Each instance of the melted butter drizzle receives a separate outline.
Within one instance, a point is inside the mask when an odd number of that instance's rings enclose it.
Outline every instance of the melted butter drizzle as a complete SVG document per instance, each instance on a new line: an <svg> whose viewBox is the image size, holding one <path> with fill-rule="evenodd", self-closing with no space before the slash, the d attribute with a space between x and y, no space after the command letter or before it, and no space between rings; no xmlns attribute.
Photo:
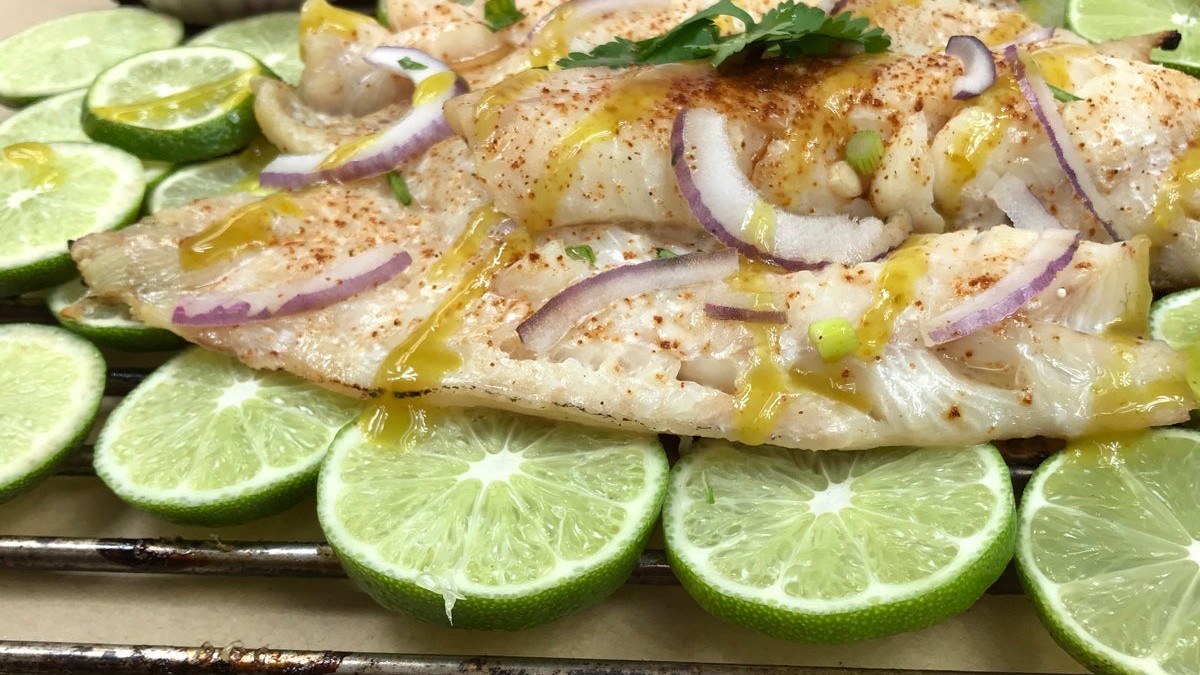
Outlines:
<svg viewBox="0 0 1200 675"><path fill-rule="evenodd" d="M521 94L547 77L548 73L542 70L527 70L513 76L490 88L481 96L474 110L474 134L476 143L482 143L491 137L497 130L500 116L504 108L515 101Z"/></svg>
<svg viewBox="0 0 1200 675"><path fill-rule="evenodd" d="M181 240L179 248L180 265L185 272L201 269L233 258L253 250L265 248L275 240L274 225L280 216L300 218L306 214L287 194L272 194L262 200L242 206L210 224L200 231Z"/></svg>
<svg viewBox="0 0 1200 675"><path fill-rule="evenodd" d="M65 179L64 175L58 165L58 156L50 146L40 142L22 142L4 147L0 153L6 161L20 168L28 177L30 187L34 189L49 189L60 186Z"/></svg>
<svg viewBox="0 0 1200 675"><path fill-rule="evenodd" d="M1136 281L1134 287L1126 289L1126 301L1125 312L1104 330L1104 336L1120 340L1140 337L1149 335L1148 316L1153 297L1150 281L1151 243L1146 235L1139 235L1119 245L1127 248L1137 271L1135 277Z"/></svg>
<svg viewBox="0 0 1200 675"><path fill-rule="evenodd" d="M1031 54L1032 59L1028 58L1022 60L1028 65L1034 65L1046 82L1051 85L1067 91L1072 91L1074 87L1073 80L1070 75L1070 65L1075 60L1096 55L1095 49L1088 45L1056 45L1039 50Z"/></svg>
<svg viewBox="0 0 1200 675"><path fill-rule="evenodd" d="M585 150L596 143L613 138L622 126L650 115L665 97L668 90L667 81L651 79L636 79L623 84L612 92L602 106L577 123L549 153L545 170L534 185L525 223L531 230L536 231L551 226L561 201L575 177L575 171Z"/></svg>
<svg viewBox="0 0 1200 675"><path fill-rule="evenodd" d="M462 366L462 356L449 346L449 338L462 327L463 310L486 291L492 278L498 271L526 253L530 246L527 234L517 227L488 252L489 236L506 217L489 205L473 212L463 233L432 267L425 277L430 284L457 282L428 317L388 354L375 376L374 388L383 393L368 406L362 421L365 435L379 443L397 443L423 425L431 413L420 402L420 395L439 386L446 375Z"/></svg>
<svg viewBox="0 0 1200 675"><path fill-rule="evenodd" d="M303 49L303 38L316 34L332 34L344 39L353 39L359 27L369 23L375 23L370 17L356 12L332 6L325 0L306 0L301 10L299 33L301 37L301 45Z"/></svg>
<svg viewBox="0 0 1200 675"><path fill-rule="evenodd" d="M943 184L938 189L938 204L940 212L954 214L961 210L963 189L966 183L975 177L990 155L1000 143L1011 123L1014 106L1019 96L1016 82L1012 76L1006 74L997 78L996 83L977 99L973 105L958 114L965 122L967 128L958 130L947 149L945 157L948 173Z"/></svg>
<svg viewBox="0 0 1200 675"><path fill-rule="evenodd" d="M909 238L902 247L892 252L887 258L877 281L872 302L861 318L857 330L861 345L855 355L864 360L871 360L882 355L891 337L895 323L901 313L912 304L915 298L915 287L917 280L927 272L928 266L927 252L923 244L927 236L918 235Z"/></svg>
<svg viewBox="0 0 1200 675"><path fill-rule="evenodd" d="M236 72L219 79L162 97L126 104L102 106L94 108L93 112L100 117L128 124L141 124L149 122L163 122L179 116L187 116L210 107L214 99L222 99L221 108L226 109L234 107L238 100L248 92L251 80L261 74L257 69Z"/></svg>
<svg viewBox="0 0 1200 675"><path fill-rule="evenodd" d="M530 50L529 64L530 68L542 68L557 69L556 61L569 55L569 48L574 26L572 20L574 16L573 8L568 5L560 5L553 16L538 32L531 43Z"/></svg>
<svg viewBox="0 0 1200 675"><path fill-rule="evenodd" d="M1172 232L1176 231L1185 218L1200 218L1200 141L1194 139L1186 149L1175 158L1157 192L1149 223L1146 232L1155 246L1162 245Z"/></svg>
<svg viewBox="0 0 1200 675"><path fill-rule="evenodd" d="M735 382L733 419L734 435L742 442L754 445L768 442L788 401L793 378L777 359L780 352L780 340L784 326L764 323L747 322L743 324L753 337L749 368L740 373ZM763 263L742 258L738 274L729 281L734 290L750 295L753 309L775 310L786 309L777 294L772 291L770 279L776 270Z"/></svg>
<svg viewBox="0 0 1200 675"><path fill-rule="evenodd" d="M1104 365L1100 375L1091 387L1091 416L1085 434L1104 434L1135 428L1144 428L1155 424L1155 413L1161 409L1196 408L1196 399L1188 380L1186 370L1181 370L1147 382L1139 382L1140 367L1133 347L1137 342L1133 339L1116 339L1116 349Z"/></svg>

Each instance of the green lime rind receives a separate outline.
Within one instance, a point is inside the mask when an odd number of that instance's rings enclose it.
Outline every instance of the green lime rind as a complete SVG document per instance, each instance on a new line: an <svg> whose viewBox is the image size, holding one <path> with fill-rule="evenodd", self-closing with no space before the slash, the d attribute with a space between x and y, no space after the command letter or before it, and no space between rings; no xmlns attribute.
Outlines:
<svg viewBox="0 0 1200 675"><path fill-rule="evenodd" d="M1094 42L1100 42L1168 30L1178 30L1183 38L1178 48L1171 51L1156 49L1151 52L1152 62L1180 70L1192 75L1200 75L1200 7L1193 0L1067 0L1065 12L1066 26L1082 37Z"/></svg>
<svg viewBox="0 0 1200 675"><path fill-rule="evenodd" d="M21 107L47 97L87 87L102 70L138 53L170 47L179 43L183 35L182 23L171 17L141 9L118 8L91 12L75 13L39 24L0 41L0 104L12 107Z"/></svg>
<svg viewBox="0 0 1200 675"><path fill-rule="evenodd" d="M48 308L61 326L101 347L126 352L155 352L175 350L187 344L182 338L167 330L150 327L132 318L124 305L104 302L88 294L86 286L78 279L72 279L52 289L46 299Z"/></svg>
<svg viewBox="0 0 1200 675"><path fill-rule="evenodd" d="M52 473L88 433L97 415L104 390L106 367L101 353L88 342L56 327L22 324L0 325L0 503L30 489Z"/></svg>
<svg viewBox="0 0 1200 675"><path fill-rule="evenodd" d="M1016 559L1017 575L1051 637L1068 653L1092 672L1113 675L1191 675L1200 657L1200 598L1195 591L1200 585L1200 506L1195 497L1194 477L1200 473L1200 432L1168 427L1104 439L1078 440L1042 463L1025 488L1019 513Z"/></svg>
<svg viewBox="0 0 1200 675"><path fill-rule="evenodd" d="M296 86L299 82L305 66L300 54L299 34L300 30L300 14L296 12L275 12L224 23L209 29L191 39L188 44L216 46L240 50L252 55L279 76L283 81Z"/></svg>
<svg viewBox="0 0 1200 675"><path fill-rule="evenodd" d="M220 47L188 46L140 54L101 73L88 91L82 116L83 129L92 139L121 148L143 159L179 163L206 160L230 154L247 146L259 134L250 82L254 77L274 77L273 73L249 54ZM114 106L129 106L162 99L163 95L177 95L188 91L203 92L203 88L226 78L238 85L234 94L219 88L220 94L206 97L201 92L193 102L194 109L182 115L177 109L160 105L162 112L138 121L119 120L106 111ZM235 79L242 73L246 78Z"/></svg>
<svg viewBox="0 0 1200 675"><path fill-rule="evenodd" d="M1151 337L1168 343L1172 348L1183 349L1200 342L1200 287L1180 291L1161 297L1152 304L1149 314L1149 325Z"/></svg>
<svg viewBox="0 0 1200 675"><path fill-rule="evenodd" d="M323 389L285 373L255 371L223 355L199 349L187 350L156 370L115 408L99 435L93 461L98 476L126 503L173 522L218 526L235 524L279 513L311 493L321 461L336 433L360 413L360 402Z"/></svg>
<svg viewBox="0 0 1200 675"><path fill-rule="evenodd" d="M1014 547L1014 495L1002 457L991 445L968 448L887 449L858 453L813 453L764 447L749 448L722 441L704 441L675 465L662 515L668 562L686 590L709 613L733 624L790 641L810 643L843 643L886 636L931 626L969 608L1004 571Z"/></svg>
<svg viewBox="0 0 1200 675"><path fill-rule="evenodd" d="M91 233L116 229L133 221L137 216L145 189L145 180L142 165L137 159L118 149L95 143L68 143L39 144L40 151L48 152L49 163L42 165L12 160L11 148L0 153L0 207L6 207L12 216L0 219L0 297L38 290L59 284L78 275L67 251L69 242Z"/></svg>
<svg viewBox="0 0 1200 675"><path fill-rule="evenodd" d="M597 602L617 589L629 576L657 519L670 470L656 436L593 429L490 410L472 409L441 411L427 432L405 446L367 440L357 425L348 426L334 443L318 480L318 515L325 535L350 577L382 606L430 623L470 629L516 630L543 624ZM498 476L487 464L505 456L512 460L506 476L483 483L483 477ZM546 532L566 538L551 541Z"/></svg>

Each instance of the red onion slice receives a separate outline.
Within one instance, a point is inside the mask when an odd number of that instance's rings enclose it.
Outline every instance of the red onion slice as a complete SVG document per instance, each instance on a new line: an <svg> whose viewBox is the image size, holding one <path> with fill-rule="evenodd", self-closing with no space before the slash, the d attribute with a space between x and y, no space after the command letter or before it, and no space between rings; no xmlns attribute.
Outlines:
<svg viewBox="0 0 1200 675"><path fill-rule="evenodd" d="M384 245L334 263L318 275L302 281L277 287L236 294L224 293L201 293L182 297L173 311L172 323L179 325L206 326L236 325L324 308L376 287L390 280L408 268L412 261L410 254L395 245Z"/></svg>
<svg viewBox="0 0 1200 675"><path fill-rule="evenodd" d="M412 107L405 116L383 131L373 136L355 140L329 153L291 154L280 155L262 170L259 181L264 187L289 190L320 182L343 182L385 173L454 134L443 113L443 104L452 97L468 92L468 86L463 79L455 75L444 91L435 91L433 96ZM432 76L453 71L444 63L420 50L398 47L379 47L369 55L366 60L411 79L418 87ZM358 144L346 158L331 164L329 159ZM406 68L399 64L402 59L409 59L425 68Z"/></svg>
<svg viewBox="0 0 1200 675"><path fill-rule="evenodd" d="M532 43L540 32L556 17L561 17L573 26L588 19L607 14L622 12L653 11L670 9L673 0L568 0L557 6L538 20L526 36L525 43Z"/></svg>
<svg viewBox="0 0 1200 675"><path fill-rule="evenodd" d="M1079 246L1082 234L1074 230L1055 229L1042 232L1027 254L1013 265L1005 276L983 291L949 310L931 318L927 323L924 335L926 344L933 346L959 339L1010 317L1035 296L1049 287L1058 273L1069 265Z"/></svg>
<svg viewBox="0 0 1200 675"><path fill-rule="evenodd" d="M992 53L984 43L976 37L967 35L955 35L948 40L945 50L946 54L956 57L962 62L964 73L953 83L953 98L957 100L965 100L978 96L991 87L996 82L996 71Z"/></svg>
<svg viewBox="0 0 1200 675"><path fill-rule="evenodd" d="M739 265L737 251L730 249L724 249L716 252L687 254L673 258L657 259L607 270L571 286L556 295L517 327L517 332L523 344L536 353L544 352L562 340L572 328L589 315L602 310L616 301L645 293L676 288L719 280L736 273Z"/></svg>
<svg viewBox="0 0 1200 675"><path fill-rule="evenodd" d="M760 323L770 323L783 324L788 322L786 312L779 310L762 310L710 303L704 305L705 314L711 318L722 320L738 321Z"/></svg>
<svg viewBox="0 0 1200 675"><path fill-rule="evenodd" d="M1015 45L1031 44L1051 39L1054 34L1056 29L1052 26L1048 26L1033 30L1010 41L1001 43L993 46L990 49L994 51L1004 51L1007 47Z"/></svg>
<svg viewBox="0 0 1200 675"><path fill-rule="evenodd" d="M906 218L895 218L886 223L874 217L858 219L845 215L799 215L767 203L739 168L723 115L706 109L684 109L675 119L671 137L672 162L679 188L693 215L703 227L728 246L735 248L750 257L769 262L790 270L819 268L831 263L855 264L880 257L904 241L912 229ZM755 213L774 221L774 231L753 232L762 225L755 222ZM762 247L756 241L756 236L768 239Z"/></svg>
<svg viewBox="0 0 1200 675"><path fill-rule="evenodd" d="M841 12L848 3L848 0L838 0L832 3L826 10L828 15L833 16ZM821 4L823 9L826 3L822 2Z"/></svg>
<svg viewBox="0 0 1200 675"><path fill-rule="evenodd" d="M1048 212L1037 198L1029 189L1025 182L1011 173L1007 173L999 179L987 195L1009 218L1016 228L1037 231L1060 229L1065 228L1055 217Z"/></svg>
<svg viewBox="0 0 1200 675"><path fill-rule="evenodd" d="M1027 70L1019 55L1015 45L1010 45L1004 51L1005 58L1019 85L1021 91L1046 133L1059 163L1076 194L1087 210L1103 227L1113 241L1122 241L1109 216L1113 210L1107 199L1098 189L1067 131L1052 94L1040 76Z"/></svg>

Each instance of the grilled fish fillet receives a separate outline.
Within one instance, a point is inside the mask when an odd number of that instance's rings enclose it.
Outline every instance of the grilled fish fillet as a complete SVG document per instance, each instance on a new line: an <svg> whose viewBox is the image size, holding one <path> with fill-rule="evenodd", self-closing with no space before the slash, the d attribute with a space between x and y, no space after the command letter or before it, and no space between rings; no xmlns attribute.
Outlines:
<svg viewBox="0 0 1200 675"><path fill-rule="evenodd" d="M1037 234L1005 227L925 236L881 261L785 275L751 266L725 281L628 297L587 318L544 354L534 354L519 341L515 327L560 290L604 270L654 259L660 247L681 254L719 249L719 243L702 231L665 224L622 222L554 228L521 243L521 230L505 235L472 171L461 140L442 143L407 174L422 209L400 207L381 180L313 188L291 196L301 216L273 215L270 245L209 267L185 271L180 264L180 244L242 203L238 199L206 202L157 215L125 230L90 236L75 243L71 252L94 293L126 302L138 318L261 368L281 368L326 385L385 397L422 395L429 404L491 406L595 424L814 449L857 449L893 444L964 443L1036 435L1060 437L1178 422L1193 405L1180 356L1164 344L1134 337L1145 325L1149 296L1145 240L1115 244L1085 243L1051 287L1009 320L941 347L926 347L920 328L929 317L990 285L1030 248ZM319 275L324 261L390 242L403 242L415 263L392 281L324 309L230 327L199 328L171 324L172 311L181 294L270 288ZM808 323L840 315L881 338L880 348L825 365L808 340ZM750 290L781 302L788 324L772 326L708 318L703 304L728 301ZM892 323L872 308L889 297L908 297ZM566 246L591 246L596 265L567 256Z"/></svg>
<svg viewBox="0 0 1200 675"><path fill-rule="evenodd" d="M448 103L451 123L472 147L475 169L500 209L533 227L630 220L658 223L694 222L677 187L670 161L669 137L673 119L682 108L701 106L728 116L742 168L769 201L798 212L890 216L907 211L918 231L933 232L1005 222L1005 216L987 195L999 178L1010 173L1021 179L1060 221L1099 242L1110 238L1075 195L1049 141L1001 58L997 83L978 98L957 102L949 93L962 68L956 59L934 52L920 57L891 54L762 63L736 74L719 74L706 66L662 66L617 70L584 68L520 76ZM1154 243L1153 283L1161 290L1200 283L1200 195L1196 178L1200 164L1200 81L1174 70L1107 56L1086 45L1059 44L1031 50L1050 83L1085 99L1058 105L1073 145L1078 146L1089 174L1115 209L1114 227L1123 239L1145 233ZM874 174L861 179L844 160L845 143L856 130L878 130L887 149Z"/></svg>

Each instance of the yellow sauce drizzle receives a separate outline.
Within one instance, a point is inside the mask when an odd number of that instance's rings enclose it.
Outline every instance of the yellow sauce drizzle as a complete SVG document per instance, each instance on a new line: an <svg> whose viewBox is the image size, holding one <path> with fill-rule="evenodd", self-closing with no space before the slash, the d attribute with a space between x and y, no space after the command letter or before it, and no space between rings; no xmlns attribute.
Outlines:
<svg viewBox="0 0 1200 675"><path fill-rule="evenodd" d="M96 107L92 111L99 117L128 124L160 123L168 121L178 116L188 116L210 108L214 99L223 99L221 107L227 109L235 106L239 99L248 94L250 81L261 73L256 68L235 73L211 82L165 96L140 102Z"/></svg>
<svg viewBox="0 0 1200 675"><path fill-rule="evenodd" d="M548 72L541 70L526 70L503 81L487 90L480 98L474 109L475 118L474 127L475 142L480 143L488 139L497 129L502 109L516 100L521 93L540 82L548 76Z"/></svg>
<svg viewBox="0 0 1200 675"><path fill-rule="evenodd" d="M1032 27L1025 15L1019 12L1004 12L992 28L978 38L986 44L990 46L1010 41L1020 36Z"/></svg>
<svg viewBox="0 0 1200 675"><path fill-rule="evenodd" d="M451 91L456 81L457 77L453 71L444 71L430 76L421 81L415 88L411 102L414 107L429 103Z"/></svg>
<svg viewBox="0 0 1200 675"><path fill-rule="evenodd" d="M254 194L263 195L271 194L274 190L263 188L259 181L261 170L278 155L278 150L263 137L258 137L244 150L238 156L238 163L246 173L244 177L231 187L231 192L249 192Z"/></svg>
<svg viewBox="0 0 1200 675"><path fill-rule="evenodd" d="M567 5L560 5L553 16L538 32L534 38L530 47L530 68L546 68L557 69L556 62L568 55L572 28L573 8Z"/></svg>
<svg viewBox="0 0 1200 675"><path fill-rule="evenodd" d="M938 185L938 205L944 213L953 214L960 210L964 185L976 176L990 155L999 144L1010 124L1013 108L1018 92L1015 80L1009 75L1004 75L970 107L961 112L954 120L956 131L946 152L948 171Z"/></svg>
<svg viewBox="0 0 1200 675"><path fill-rule="evenodd" d="M50 146L42 143L32 142L25 142L11 145L3 148L2 152L4 159L22 169L28 176L31 187L38 189L48 189L56 187L62 184L65 178L57 162L58 156Z"/></svg>
<svg viewBox="0 0 1200 675"><path fill-rule="evenodd" d="M1074 60L1095 55L1095 51L1090 46L1078 45L1059 45L1040 50L1032 54L1032 61L1040 71L1044 80L1051 85L1067 91L1073 91L1073 81L1070 75L1069 66ZM1030 59L1026 58L1025 63L1030 65Z"/></svg>
<svg viewBox="0 0 1200 675"><path fill-rule="evenodd" d="M1172 231L1176 230L1185 217L1200 217L1194 201L1200 194L1200 143L1194 141L1191 145L1173 161L1157 193L1147 233L1155 245L1160 245Z"/></svg>
<svg viewBox="0 0 1200 675"><path fill-rule="evenodd" d="M1153 300L1153 295L1150 283L1150 272L1151 246L1150 239L1142 234L1123 243L1122 246L1130 247L1134 265L1137 271L1135 276L1136 286L1126 289L1126 311L1104 331L1105 337L1122 338L1133 338L1149 335L1148 319L1150 307Z"/></svg>
<svg viewBox="0 0 1200 675"><path fill-rule="evenodd" d="M1097 434L1133 428L1147 427L1155 422L1154 412L1163 407L1177 409L1182 406L1188 409L1196 408L1196 399L1187 379L1187 372L1183 370L1143 384L1138 382L1140 369L1135 351L1123 346L1119 340L1117 352L1104 366L1103 373L1091 387L1092 399L1092 413L1086 433ZM1131 346L1136 342L1128 339L1125 343Z"/></svg>
<svg viewBox="0 0 1200 675"><path fill-rule="evenodd" d="M899 316L914 301L916 281L926 273L928 265L927 253L923 244L925 236L913 236L899 249L891 253L885 262L876 285L873 301L862 317L857 331L860 339L860 345L857 356L864 360L873 359L881 355L891 337L895 322Z"/></svg>
<svg viewBox="0 0 1200 675"><path fill-rule="evenodd" d="M461 367L463 358L448 345L448 340L463 324L462 310L485 292L495 273L529 249L529 240L524 230L515 230L488 255L485 249L492 228L506 217L489 205L472 213L463 235L436 262L425 277L430 284L458 282L425 321L388 354L375 377L375 387L385 393L372 403L363 419L365 434L379 442L393 442L411 431L413 423L423 421L426 414L417 403L417 396L440 385L445 375ZM481 259L471 265L471 261L482 255Z"/></svg>
<svg viewBox="0 0 1200 675"><path fill-rule="evenodd" d="M816 370L809 371L796 368L790 372L792 388L809 391L823 397L865 413L869 412L870 404L865 395L859 391L853 373L844 365L838 363L823 364Z"/></svg>
<svg viewBox="0 0 1200 675"><path fill-rule="evenodd" d="M330 5L326 0L307 0L302 7L301 12L299 33L302 39L315 34L331 34L346 39L353 39L359 27L369 23L375 23L372 19L362 14Z"/></svg>
<svg viewBox="0 0 1200 675"><path fill-rule="evenodd" d="M735 434L740 441L750 444L760 444L769 441L791 392L791 379L787 370L776 361L780 348L781 327L763 323L745 323L753 338L754 345L750 355L750 367L741 373L735 381L733 424ZM730 279L730 286L736 291L750 295L753 309L774 310L785 309L777 294L772 292L769 280L776 273L770 266L743 258L739 273Z"/></svg>
<svg viewBox="0 0 1200 675"><path fill-rule="evenodd" d="M576 124L549 153L546 169L535 186L526 223L529 228L535 230L551 226L561 200L573 180L575 169L585 150L595 143L612 138L622 125L649 115L659 104L667 94L667 84L660 80L635 80L614 91L600 108Z"/></svg>
<svg viewBox="0 0 1200 675"><path fill-rule="evenodd" d="M754 245L763 251L772 251L775 247L777 220L773 206L760 198L755 201L745 227Z"/></svg>
<svg viewBox="0 0 1200 675"><path fill-rule="evenodd" d="M318 171L338 167L348 162L363 149L378 139L379 133L363 136L338 146L327 155L317 166Z"/></svg>
<svg viewBox="0 0 1200 675"><path fill-rule="evenodd" d="M183 269L189 271L200 269L235 257L249 251L264 248L274 240L273 226L279 216L304 217L304 212L287 194L272 194L264 199L241 207L212 223L199 232L180 241L180 264Z"/></svg>

